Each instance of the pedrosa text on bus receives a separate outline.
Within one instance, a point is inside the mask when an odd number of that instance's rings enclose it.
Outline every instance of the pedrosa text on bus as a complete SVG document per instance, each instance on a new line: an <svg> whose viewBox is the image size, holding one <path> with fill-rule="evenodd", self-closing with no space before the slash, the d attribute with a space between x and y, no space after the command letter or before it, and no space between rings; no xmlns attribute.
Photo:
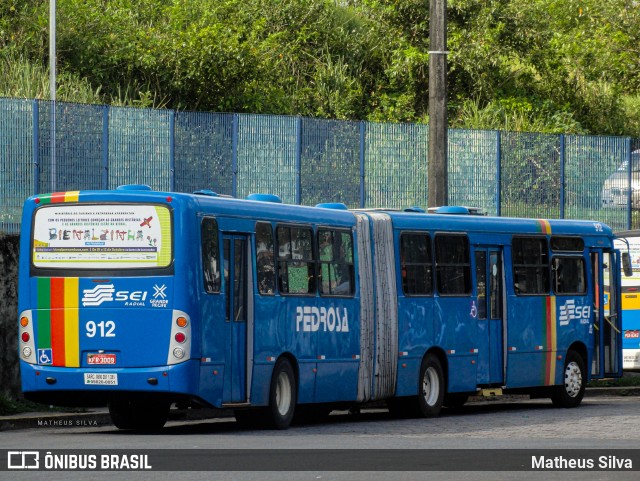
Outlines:
<svg viewBox="0 0 640 481"><path fill-rule="evenodd" d="M296 308L296 332L316 332L320 330L324 332L349 332L348 317L348 312L346 308L322 307L300 306Z"/></svg>

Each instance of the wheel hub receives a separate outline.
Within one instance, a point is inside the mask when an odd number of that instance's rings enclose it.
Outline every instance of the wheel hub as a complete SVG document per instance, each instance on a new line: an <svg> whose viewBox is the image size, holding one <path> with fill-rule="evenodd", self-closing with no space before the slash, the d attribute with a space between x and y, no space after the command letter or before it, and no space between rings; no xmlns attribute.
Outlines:
<svg viewBox="0 0 640 481"><path fill-rule="evenodd" d="M276 390L276 404L278 411L282 416L286 415L289 410L291 403L291 387L287 373L281 372L278 378Z"/></svg>
<svg viewBox="0 0 640 481"><path fill-rule="evenodd" d="M572 362L567 365L565 372L565 387L567 394L571 397L576 397L579 393L581 389L582 385L582 378L581 371L579 367L576 362Z"/></svg>
<svg viewBox="0 0 640 481"><path fill-rule="evenodd" d="M422 394L426 404L430 406L434 406L437 402L438 397L440 388L439 384L439 380L435 369L431 367L426 369L423 379L422 386Z"/></svg>

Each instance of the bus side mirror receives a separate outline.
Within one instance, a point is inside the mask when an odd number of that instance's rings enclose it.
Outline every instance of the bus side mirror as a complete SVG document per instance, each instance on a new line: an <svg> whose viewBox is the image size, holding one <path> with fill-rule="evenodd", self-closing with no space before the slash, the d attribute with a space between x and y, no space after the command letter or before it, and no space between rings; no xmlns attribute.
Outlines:
<svg viewBox="0 0 640 481"><path fill-rule="evenodd" d="M627 252L622 252L621 255L623 270L625 276L627 277L631 277L633 276L633 272L630 259L630 254Z"/></svg>

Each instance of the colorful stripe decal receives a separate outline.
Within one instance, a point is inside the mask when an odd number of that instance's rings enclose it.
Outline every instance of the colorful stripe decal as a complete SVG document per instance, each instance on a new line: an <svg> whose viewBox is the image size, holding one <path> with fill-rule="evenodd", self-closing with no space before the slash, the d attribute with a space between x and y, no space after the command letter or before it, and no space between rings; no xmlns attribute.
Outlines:
<svg viewBox="0 0 640 481"><path fill-rule="evenodd" d="M65 366L64 318L65 309L64 308L64 278L50 278L51 302L51 337L52 359L52 365L57 366Z"/></svg>
<svg viewBox="0 0 640 481"><path fill-rule="evenodd" d="M56 366L79 367L79 278L37 278L37 349L51 349L51 361L45 364Z"/></svg>
<svg viewBox="0 0 640 481"><path fill-rule="evenodd" d="M79 198L80 191L69 191L67 192L56 192L49 194L45 194L38 196L41 204L57 203L72 202L78 202Z"/></svg>
<svg viewBox="0 0 640 481"><path fill-rule="evenodd" d="M50 279L46 278L37 278L37 349L51 349L51 315L50 308L51 304L50 297Z"/></svg>
<svg viewBox="0 0 640 481"><path fill-rule="evenodd" d="M546 339L547 353L546 351L545 385L555 385L556 363L555 356L557 348L556 317L556 300L555 296L550 296L546 298Z"/></svg>
<svg viewBox="0 0 640 481"><path fill-rule="evenodd" d="M551 230L551 226L548 220L543 219L539 219L538 221L540 225L541 232L548 235L552 233Z"/></svg>
<svg viewBox="0 0 640 481"><path fill-rule="evenodd" d="M65 312L64 319L65 353L66 366L71 367L80 367L79 350L79 278L65 278L64 299Z"/></svg>

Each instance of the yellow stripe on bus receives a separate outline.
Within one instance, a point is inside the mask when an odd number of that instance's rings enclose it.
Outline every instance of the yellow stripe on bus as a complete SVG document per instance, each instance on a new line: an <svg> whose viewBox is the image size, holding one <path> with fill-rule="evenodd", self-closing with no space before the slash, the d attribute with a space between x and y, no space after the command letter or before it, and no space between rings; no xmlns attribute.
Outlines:
<svg viewBox="0 0 640 481"><path fill-rule="evenodd" d="M80 363L79 354L79 278L64 278L64 326L65 348L65 363L67 367L79 367Z"/></svg>
<svg viewBox="0 0 640 481"><path fill-rule="evenodd" d="M622 301L621 305L623 310L640 310L640 293L636 294L622 294Z"/></svg>
<svg viewBox="0 0 640 481"><path fill-rule="evenodd" d="M69 191L64 193L64 202L77 202L79 198L79 195L80 191Z"/></svg>

